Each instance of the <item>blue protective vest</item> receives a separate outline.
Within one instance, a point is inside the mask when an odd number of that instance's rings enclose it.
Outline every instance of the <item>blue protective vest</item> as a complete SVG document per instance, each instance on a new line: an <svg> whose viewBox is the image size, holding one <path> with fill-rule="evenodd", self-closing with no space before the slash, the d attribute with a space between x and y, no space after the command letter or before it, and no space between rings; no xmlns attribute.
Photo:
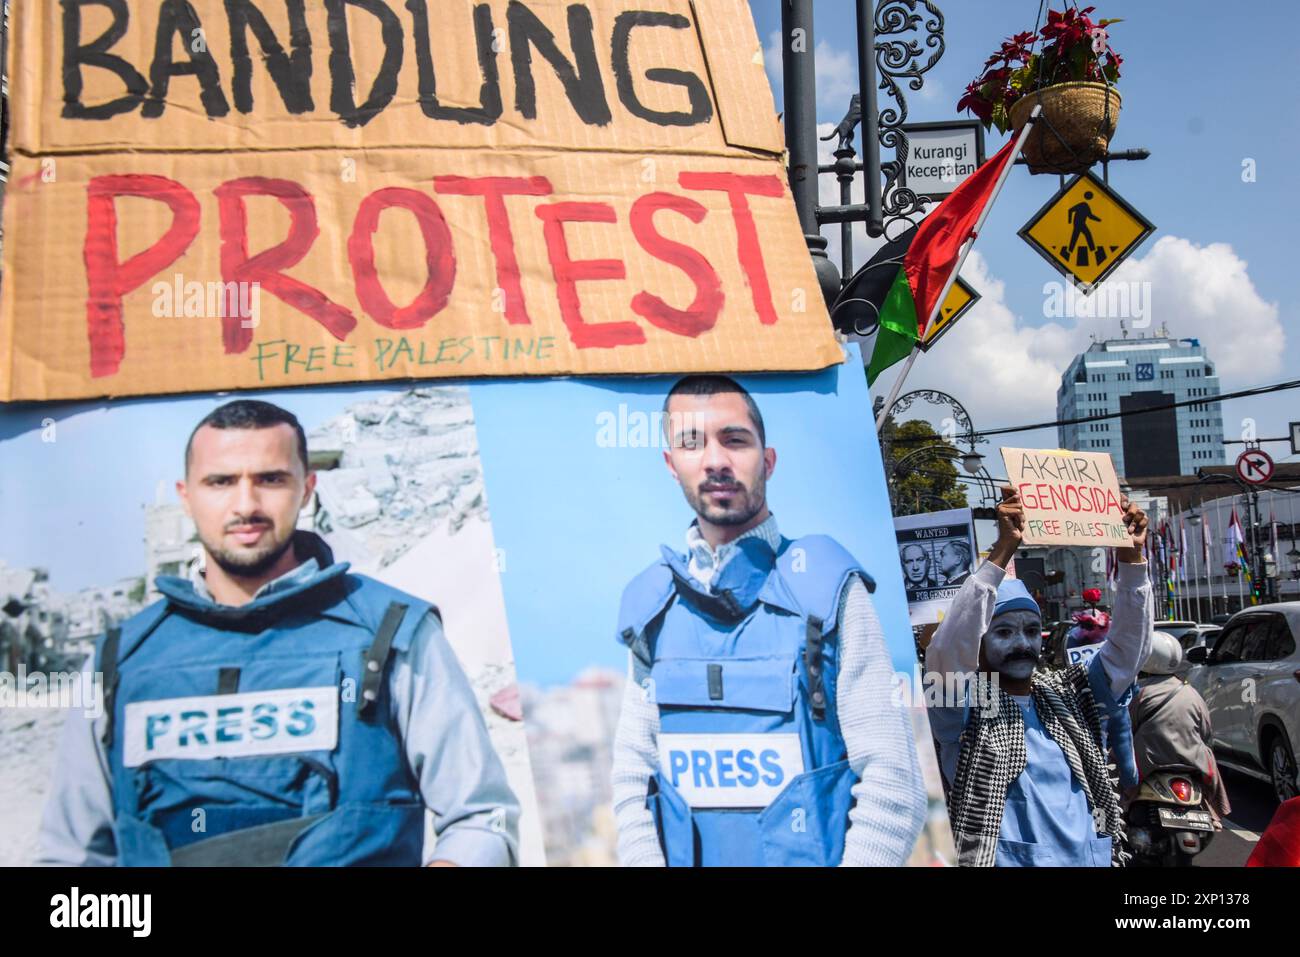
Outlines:
<svg viewBox="0 0 1300 957"><path fill-rule="evenodd" d="M197 595L188 581L162 576L156 584L165 597L124 623L117 641L116 680L109 687L109 722L105 737L113 787L118 863L127 866L233 862L296 865L420 865L423 847L424 805L389 713L385 664L390 649L407 649L419 624L433 606L369 578L348 573L345 563L329 565L302 582L239 607L215 605ZM104 670L105 637L96 648L97 661ZM210 748L237 755L203 756ZM337 701L337 717L326 717Z"/></svg>
<svg viewBox="0 0 1300 957"><path fill-rule="evenodd" d="M874 582L842 547L825 535L792 540L784 540L777 555L761 538L741 539L708 593L689 574L686 558L663 546L662 556L625 588L620 611L620 636L649 670L649 691L658 707L660 768L651 781L647 804L655 819L668 866L833 866L841 860L855 780L835 714L839 596L855 574L873 591Z"/></svg>

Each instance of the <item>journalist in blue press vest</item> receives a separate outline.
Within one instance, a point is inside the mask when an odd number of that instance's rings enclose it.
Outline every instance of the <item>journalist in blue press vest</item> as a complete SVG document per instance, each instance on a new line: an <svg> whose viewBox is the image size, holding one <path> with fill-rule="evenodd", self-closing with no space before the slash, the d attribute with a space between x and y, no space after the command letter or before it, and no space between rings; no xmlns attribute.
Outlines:
<svg viewBox="0 0 1300 957"><path fill-rule="evenodd" d="M295 530L299 514L316 488L303 429L292 414L265 401L241 400L224 404L201 421L189 438L178 494L203 546L204 567L188 578L159 577L155 585L164 597L101 638L85 670L103 674L103 717L69 714L41 830L38 860L46 864L143 866L508 865L516 861L518 808L470 686L442 631L436 607L333 562L329 547L316 534ZM427 808L436 840L425 841Z"/></svg>
<svg viewBox="0 0 1300 957"><path fill-rule="evenodd" d="M629 649L629 678L616 733L612 782L620 860L624 865L669 866L899 865L905 863L924 825L927 803L910 722L892 690L893 668L871 599L874 581L848 552L827 535L783 538L765 498L778 458L767 440L761 414L751 395L731 378L709 375L679 380L664 402L665 462L697 517L686 531L685 552L662 546L660 557L626 586L620 607L619 636Z"/></svg>

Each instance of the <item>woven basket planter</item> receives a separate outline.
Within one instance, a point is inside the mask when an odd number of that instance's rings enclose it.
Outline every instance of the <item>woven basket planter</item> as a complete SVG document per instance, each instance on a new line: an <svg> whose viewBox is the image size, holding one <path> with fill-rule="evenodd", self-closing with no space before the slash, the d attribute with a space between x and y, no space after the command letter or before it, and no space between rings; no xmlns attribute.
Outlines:
<svg viewBox="0 0 1300 957"><path fill-rule="evenodd" d="M1014 136L1018 136L1036 104L1042 104L1042 114L1027 138L1023 150L1030 172L1067 175L1081 172L1105 156L1116 128L1122 99L1116 89L1100 83L1082 82L1067 82L1050 86L1025 95L1012 106L1010 112Z"/></svg>

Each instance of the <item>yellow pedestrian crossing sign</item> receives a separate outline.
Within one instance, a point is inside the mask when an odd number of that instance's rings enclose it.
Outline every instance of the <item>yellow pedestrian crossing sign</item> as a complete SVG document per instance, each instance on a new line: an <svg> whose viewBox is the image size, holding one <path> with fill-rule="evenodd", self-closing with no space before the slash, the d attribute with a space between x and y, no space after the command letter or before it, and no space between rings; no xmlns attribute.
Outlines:
<svg viewBox="0 0 1300 957"><path fill-rule="evenodd" d="M1098 285L1157 228L1107 185L1087 171L1072 178L1018 233L1027 243L1086 294Z"/></svg>
<svg viewBox="0 0 1300 957"><path fill-rule="evenodd" d="M927 329L919 344L923 352L928 350L938 338L951 328L982 296L959 275L950 289L938 314Z"/></svg>

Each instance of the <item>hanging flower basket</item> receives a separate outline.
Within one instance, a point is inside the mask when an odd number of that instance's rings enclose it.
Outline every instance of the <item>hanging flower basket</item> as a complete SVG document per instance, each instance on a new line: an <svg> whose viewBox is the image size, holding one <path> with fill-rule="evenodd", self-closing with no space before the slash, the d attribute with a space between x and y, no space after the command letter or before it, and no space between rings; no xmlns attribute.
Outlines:
<svg viewBox="0 0 1300 957"><path fill-rule="evenodd" d="M1103 83L1083 82L1067 82L1046 87L1020 97L1010 108L1012 135L1017 137L1027 122L1035 105L1042 105L1042 112L1026 140L1022 151L1031 172L1067 175L1081 172L1105 157L1116 128L1122 99L1116 89Z"/></svg>
<svg viewBox="0 0 1300 957"><path fill-rule="evenodd" d="M1036 104L1042 106L1042 114L1028 136L1023 151L1031 173L1070 174L1080 172L1105 157L1117 123L1121 100L1115 86L1123 59L1108 46L1108 27L1119 20L1105 19L1094 22L1089 15L1094 7L1049 12L1042 29L1013 35L984 64L983 73L967 87L956 109L974 114L987 127L1019 135Z"/></svg>

